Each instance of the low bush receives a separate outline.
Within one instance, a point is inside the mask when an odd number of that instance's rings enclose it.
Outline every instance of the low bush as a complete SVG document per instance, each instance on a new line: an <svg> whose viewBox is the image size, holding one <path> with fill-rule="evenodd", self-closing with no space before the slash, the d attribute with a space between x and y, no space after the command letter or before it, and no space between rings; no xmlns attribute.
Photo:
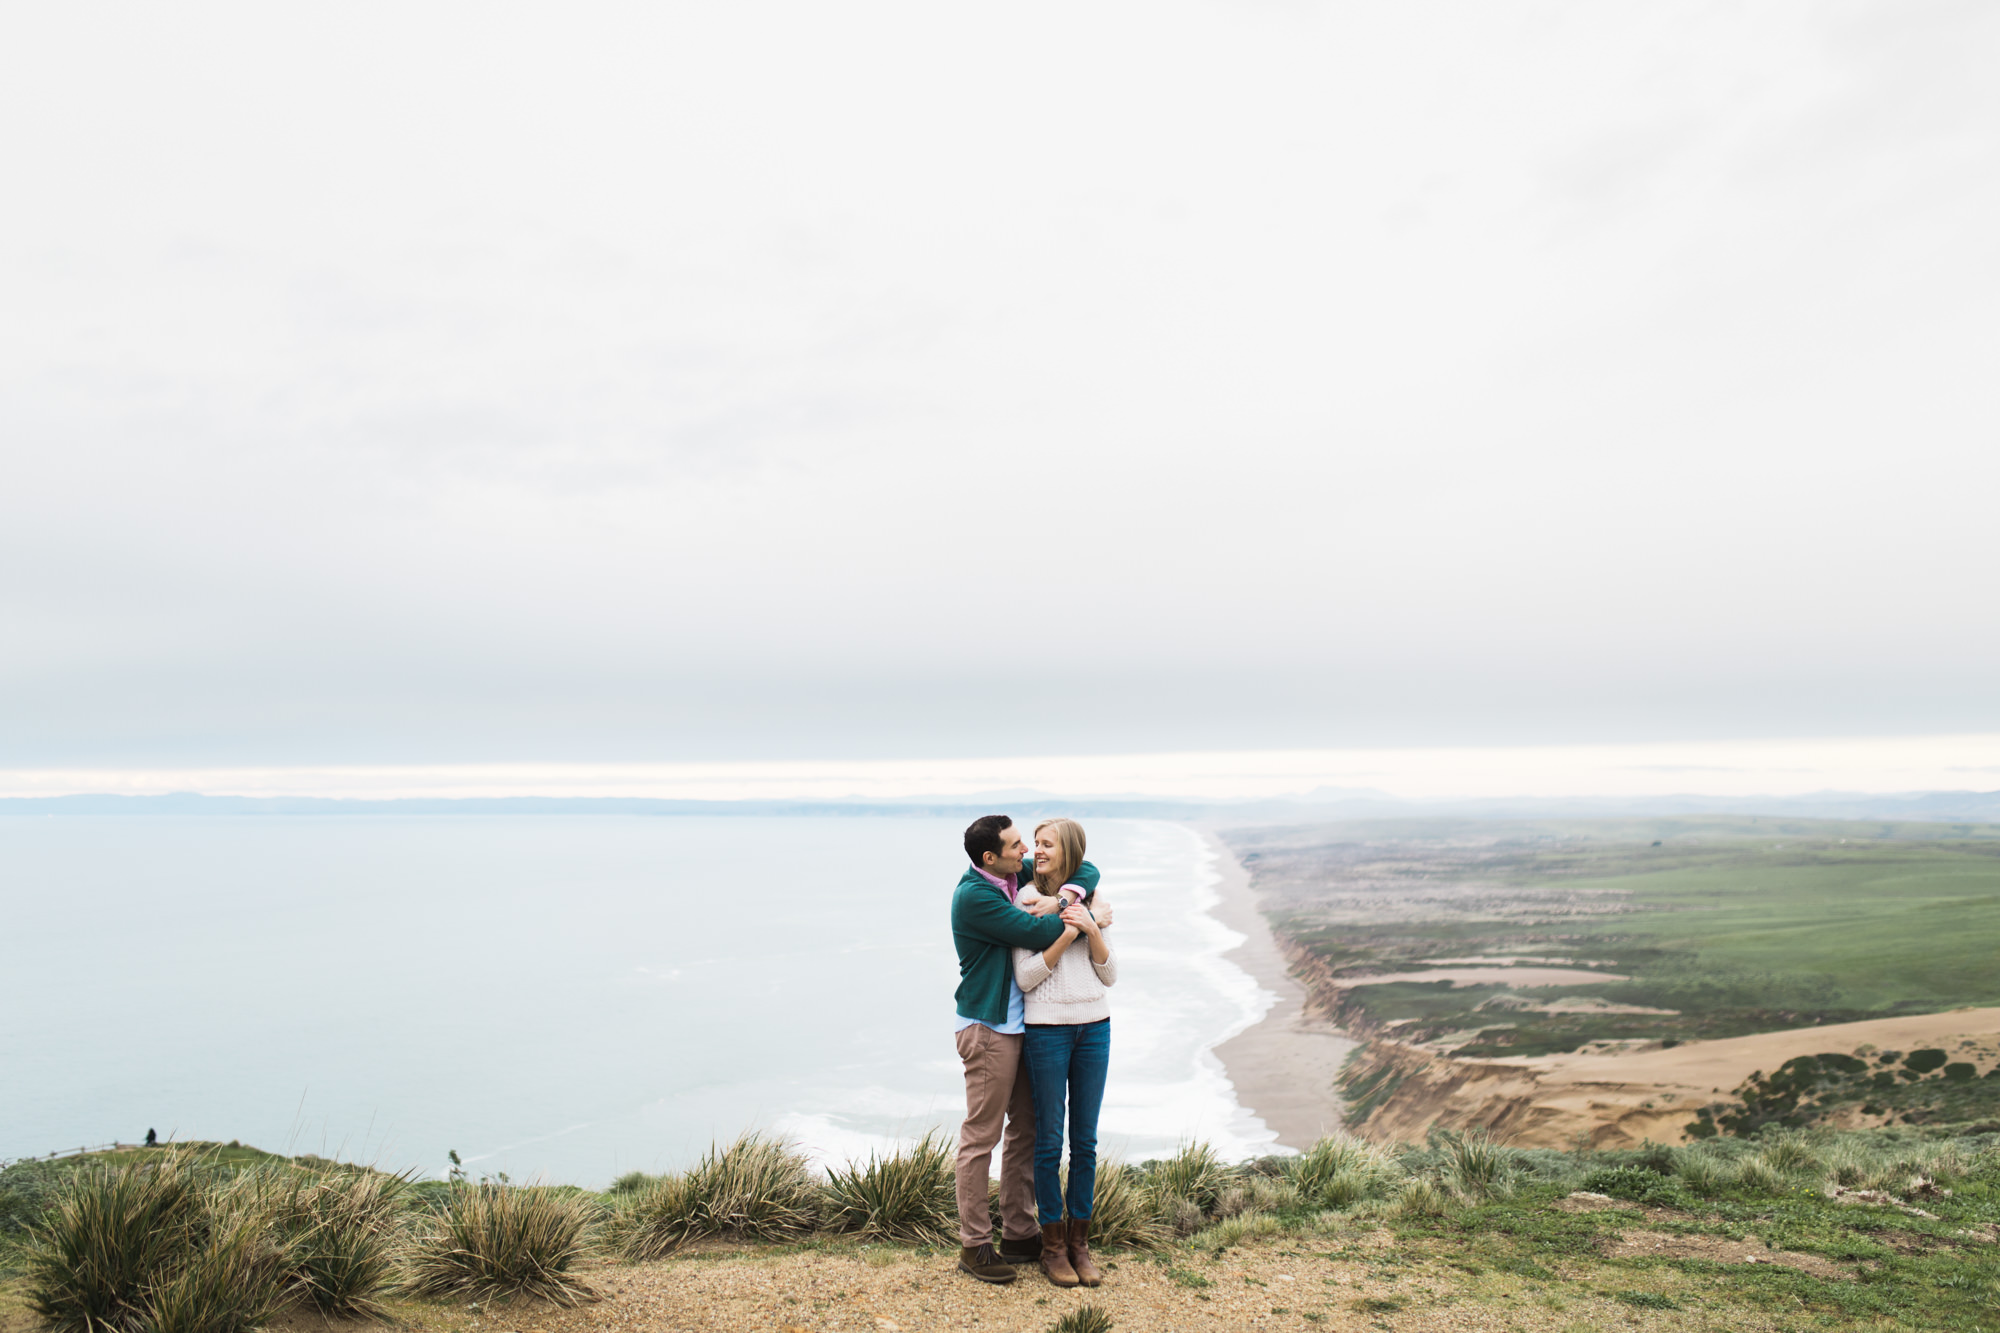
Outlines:
<svg viewBox="0 0 2000 1333"><path fill-rule="evenodd" d="M1511 1152L1495 1144L1483 1130L1474 1130L1459 1134L1447 1134L1440 1137L1448 1159L1444 1177L1452 1188L1467 1199L1480 1200L1512 1192L1515 1175Z"/></svg>
<svg viewBox="0 0 2000 1333"><path fill-rule="evenodd" d="M321 1168L257 1172L238 1181L236 1191L253 1191L269 1214L285 1249L287 1277L298 1295L324 1316L344 1318L382 1318L388 1313L382 1302L393 1287L407 1177L365 1170Z"/></svg>
<svg viewBox="0 0 2000 1333"><path fill-rule="evenodd" d="M1695 1149L1682 1151L1673 1162L1673 1173L1690 1192L1703 1197L1712 1197L1734 1182L1735 1173L1726 1163L1709 1152Z"/></svg>
<svg viewBox="0 0 2000 1333"><path fill-rule="evenodd" d="M806 1159L783 1140L748 1133L723 1150L710 1149L697 1165L683 1174L666 1177L640 1191L613 1221L612 1232L617 1248L630 1257L642 1259L664 1257L695 1236L718 1235L758 1239L789 1239L811 1233L819 1224L822 1192Z"/></svg>
<svg viewBox="0 0 2000 1333"><path fill-rule="evenodd" d="M1115 1323L1110 1314L1099 1307L1088 1304L1083 1304L1055 1320L1049 1327L1048 1333L1111 1333Z"/></svg>
<svg viewBox="0 0 2000 1333"><path fill-rule="evenodd" d="M826 1187L825 1223L830 1230L858 1233L864 1237L938 1245L949 1244L956 1233L957 1215L953 1145L933 1130L899 1153L884 1157L871 1155L866 1165L851 1164L831 1172Z"/></svg>
<svg viewBox="0 0 2000 1333"><path fill-rule="evenodd" d="M409 1294L426 1297L483 1300L527 1296L567 1306L595 1298L596 1294L575 1272L587 1254L596 1211L586 1197L574 1191L545 1186L484 1185L459 1187L445 1208L421 1220L409 1244L404 1288Z"/></svg>
<svg viewBox="0 0 2000 1333"><path fill-rule="evenodd" d="M218 1189L214 1176L193 1153L174 1150L142 1162L92 1166L71 1176L57 1192L30 1237L25 1256L27 1300L55 1333L94 1333L105 1328L130 1333L237 1333L264 1323L282 1303L286 1290L285 1251L273 1238L270 1216L250 1196Z"/></svg>
<svg viewBox="0 0 2000 1333"><path fill-rule="evenodd" d="M1133 1169L1121 1163L1100 1161L1097 1170L1091 1223L1093 1243L1108 1247L1126 1247L1145 1250L1157 1248L1169 1238L1171 1227L1158 1210L1156 1200Z"/></svg>
<svg viewBox="0 0 2000 1333"><path fill-rule="evenodd" d="M1185 1144L1173 1157L1147 1164L1146 1185L1156 1198L1163 1201L1175 1199L1185 1200L1204 1213L1213 1212L1236 1173L1220 1158L1206 1140Z"/></svg>
<svg viewBox="0 0 2000 1333"><path fill-rule="evenodd" d="M1404 1174L1394 1157L1366 1141L1346 1135L1334 1135L1321 1139L1287 1164L1286 1174L1302 1202L1312 1207L1344 1209L1362 1201L1385 1196Z"/></svg>
<svg viewBox="0 0 2000 1333"><path fill-rule="evenodd" d="M1625 1165L1598 1169L1586 1175L1580 1186L1584 1190L1618 1199L1664 1207L1684 1207L1691 1201L1678 1180L1637 1165Z"/></svg>

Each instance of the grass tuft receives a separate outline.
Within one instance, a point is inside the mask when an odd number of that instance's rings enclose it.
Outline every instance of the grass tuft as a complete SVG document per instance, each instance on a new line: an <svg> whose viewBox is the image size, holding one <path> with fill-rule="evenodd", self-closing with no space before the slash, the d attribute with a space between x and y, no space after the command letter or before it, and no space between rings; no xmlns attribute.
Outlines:
<svg viewBox="0 0 2000 1333"><path fill-rule="evenodd" d="M1121 1163L1100 1160L1097 1170L1091 1223L1093 1244L1147 1250L1156 1249L1167 1241L1170 1228L1158 1213L1153 1195L1147 1190L1134 1170Z"/></svg>
<svg viewBox="0 0 2000 1333"><path fill-rule="evenodd" d="M1476 1201L1511 1194L1515 1176L1513 1154L1495 1144L1482 1129L1442 1136L1447 1156L1446 1179L1453 1189L1465 1198Z"/></svg>
<svg viewBox="0 0 2000 1333"><path fill-rule="evenodd" d="M826 1187L826 1224L829 1230L859 1233L862 1237L937 1245L948 1245L956 1233L955 1154L950 1140L932 1130L906 1149L888 1157L871 1156L865 1166L854 1164L832 1172Z"/></svg>
<svg viewBox="0 0 2000 1333"><path fill-rule="evenodd" d="M394 1287L408 1177L372 1171L312 1166L302 1170L263 1168L239 1177L229 1192L254 1200L256 1207L270 1217L274 1235L284 1250L286 1278L293 1291L324 1316L343 1318L387 1318L383 1300Z"/></svg>
<svg viewBox="0 0 2000 1333"><path fill-rule="evenodd" d="M272 1239L269 1214L247 1195L218 1190L204 1162L191 1151L171 1150L144 1162L96 1165L72 1175L31 1233L25 1256L28 1301L55 1333L93 1333L104 1328L130 1333L237 1333L265 1322L281 1303L286 1289L285 1250Z"/></svg>
<svg viewBox="0 0 2000 1333"><path fill-rule="evenodd" d="M1099 1307L1088 1304L1084 1304L1057 1319L1049 1326L1048 1333L1111 1333L1115 1323L1110 1314Z"/></svg>
<svg viewBox="0 0 2000 1333"><path fill-rule="evenodd" d="M1161 1203L1175 1199L1186 1200L1202 1213L1212 1213L1235 1174L1206 1141L1197 1141L1183 1146L1172 1157L1150 1164L1146 1180L1149 1189Z"/></svg>
<svg viewBox="0 0 2000 1333"><path fill-rule="evenodd" d="M811 1233L819 1223L821 1191L808 1162L788 1142L753 1133L744 1135L724 1150L712 1149L687 1173L668 1176L642 1191L615 1218L612 1229L616 1246L631 1259L663 1258L696 1236L717 1235L759 1239L791 1239Z"/></svg>
<svg viewBox="0 0 2000 1333"><path fill-rule="evenodd" d="M580 1194L548 1186L481 1185L456 1189L441 1210L420 1223L409 1245L405 1289L415 1296L487 1300L526 1296L570 1307L596 1298L596 1293L574 1272L589 1250L588 1238L594 1219L593 1206Z"/></svg>
<svg viewBox="0 0 2000 1333"><path fill-rule="evenodd" d="M1404 1173L1394 1158L1375 1145L1348 1135L1336 1134L1319 1140L1303 1153L1285 1163L1285 1173L1300 1199L1312 1207L1346 1209L1362 1201L1385 1196Z"/></svg>

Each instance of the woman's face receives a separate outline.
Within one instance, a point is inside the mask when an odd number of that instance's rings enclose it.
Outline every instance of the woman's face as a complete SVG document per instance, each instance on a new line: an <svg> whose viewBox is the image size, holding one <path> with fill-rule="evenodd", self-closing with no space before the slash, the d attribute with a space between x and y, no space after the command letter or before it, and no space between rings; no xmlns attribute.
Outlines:
<svg viewBox="0 0 2000 1333"><path fill-rule="evenodd" d="M1058 847L1055 833L1049 829L1042 829L1035 834L1034 858L1036 866L1040 868L1051 864L1058 859Z"/></svg>

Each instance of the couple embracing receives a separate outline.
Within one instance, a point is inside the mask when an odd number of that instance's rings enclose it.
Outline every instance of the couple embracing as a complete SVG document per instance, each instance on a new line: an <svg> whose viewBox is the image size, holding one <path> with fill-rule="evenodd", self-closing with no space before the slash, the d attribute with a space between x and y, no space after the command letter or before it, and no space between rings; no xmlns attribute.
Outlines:
<svg viewBox="0 0 2000 1333"><path fill-rule="evenodd" d="M956 1044L964 1069L968 1111L957 1142L956 1185L961 1237L960 1271L987 1282L1012 1282L1016 1264L1037 1262L1056 1286L1098 1286L1102 1279L1088 1246L1094 1197L1097 1123L1108 1070L1110 1025L1107 990L1116 980L1116 962L1104 933L1113 920L1079 825L1068 819L1045 820L1034 829L1032 850L1007 816L989 815L974 821L964 835L969 864L954 892L950 918L962 976L957 991ZM990 1164L996 1145L1003 1150L999 1190L1003 1240L995 1251L988 1199ZM1061 1174L1066 1120L1070 1152L1067 1188Z"/></svg>

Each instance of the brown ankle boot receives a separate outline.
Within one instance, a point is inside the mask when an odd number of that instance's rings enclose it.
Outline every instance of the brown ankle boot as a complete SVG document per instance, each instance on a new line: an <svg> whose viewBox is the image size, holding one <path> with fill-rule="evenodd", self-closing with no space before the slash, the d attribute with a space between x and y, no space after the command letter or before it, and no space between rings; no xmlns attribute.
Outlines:
<svg viewBox="0 0 2000 1333"><path fill-rule="evenodd" d="M958 1270L983 1281L998 1284L1010 1283L1016 1279L1015 1267L999 1259L990 1242L977 1247L962 1247Z"/></svg>
<svg viewBox="0 0 2000 1333"><path fill-rule="evenodd" d="M1085 1287L1094 1288L1101 1285L1103 1276L1095 1264L1088 1247L1089 1219L1070 1218L1067 1223L1066 1248L1069 1262L1078 1282Z"/></svg>
<svg viewBox="0 0 2000 1333"><path fill-rule="evenodd" d="M1043 1224L1041 1229L1042 1237L1041 1267L1053 1284L1063 1288L1074 1288L1081 1280L1071 1266L1065 1223Z"/></svg>

